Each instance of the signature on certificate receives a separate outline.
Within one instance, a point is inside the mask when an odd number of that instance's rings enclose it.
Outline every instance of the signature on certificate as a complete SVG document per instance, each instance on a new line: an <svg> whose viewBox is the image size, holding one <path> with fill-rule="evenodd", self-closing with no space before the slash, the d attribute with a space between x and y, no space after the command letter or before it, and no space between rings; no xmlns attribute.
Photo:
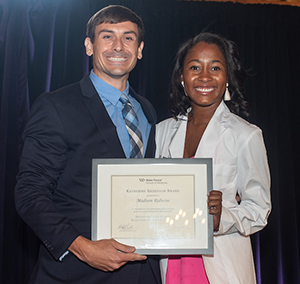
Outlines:
<svg viewBox="0 0 300 284"><path fill-rule="evenodd" d="M133 225L129 223L127 224L121 224L118 226L118 230L132 230L133 229Z"/></svg>

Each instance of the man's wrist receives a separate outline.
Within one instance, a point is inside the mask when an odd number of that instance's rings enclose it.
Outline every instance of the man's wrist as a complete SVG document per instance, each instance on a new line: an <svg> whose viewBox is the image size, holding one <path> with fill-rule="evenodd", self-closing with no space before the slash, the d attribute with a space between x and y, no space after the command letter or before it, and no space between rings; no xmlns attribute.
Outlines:
<svg viewBox="0 0 300 284"><path fill-rule="evenodd" d="M84 254L82 249L89 241L89 240L82 236L78 236L72 243L69 247L68 250L69 251L75 255L75 256L81 260L83 260L83 256Z"/></svg>

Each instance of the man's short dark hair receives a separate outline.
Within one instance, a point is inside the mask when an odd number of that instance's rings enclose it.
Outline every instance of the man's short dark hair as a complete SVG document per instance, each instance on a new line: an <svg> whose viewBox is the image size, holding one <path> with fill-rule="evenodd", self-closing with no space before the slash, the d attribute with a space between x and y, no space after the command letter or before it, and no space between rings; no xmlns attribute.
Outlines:
<svg viewBox="0 0 300 284"><path fill-rule="evenodd" d="M136 24L138 28L138 41L139 45L143 41L144 37L144 26L142 21L140 17L136 15L133 11L126 7L118 5L110 5L100 10L91 17L87 24L87 30L86 35L90 38L92 43L94 43L95 35L95 30L97 26L103 23L108 23L115 24L124 22L129 21Z"/></svg>

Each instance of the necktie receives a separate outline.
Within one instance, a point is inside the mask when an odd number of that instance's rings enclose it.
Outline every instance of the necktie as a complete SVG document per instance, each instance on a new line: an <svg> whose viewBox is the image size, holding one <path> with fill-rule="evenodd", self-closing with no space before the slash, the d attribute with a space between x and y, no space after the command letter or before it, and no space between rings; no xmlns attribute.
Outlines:
<svg viewBox="0 0 300 284"><path fill-rule="evenodd" d="M123 93L120 98L121 103L122 102L123 106L122 113L127 130L129 134L130 142L130 158L142 158L143 156L143 144L142 137L141 133L138 128L138 124L139 124L137 116L133 109L133 108L128 99Z"/></svg>

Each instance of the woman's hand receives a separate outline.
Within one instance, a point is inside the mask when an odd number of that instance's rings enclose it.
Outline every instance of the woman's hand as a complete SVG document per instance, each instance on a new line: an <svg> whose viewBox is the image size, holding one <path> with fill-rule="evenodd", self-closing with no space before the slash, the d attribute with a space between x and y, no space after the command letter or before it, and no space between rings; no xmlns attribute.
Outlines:
<svg viewBox="0 0 300 284"><path fill-rule="evenodd" d="M219 227L222 210L222 193L221 191L213 190L209 193L208 194L208 198L207 202L208 204L209 214L213 214L213 217L214 231L218 231Z"/></svg>

